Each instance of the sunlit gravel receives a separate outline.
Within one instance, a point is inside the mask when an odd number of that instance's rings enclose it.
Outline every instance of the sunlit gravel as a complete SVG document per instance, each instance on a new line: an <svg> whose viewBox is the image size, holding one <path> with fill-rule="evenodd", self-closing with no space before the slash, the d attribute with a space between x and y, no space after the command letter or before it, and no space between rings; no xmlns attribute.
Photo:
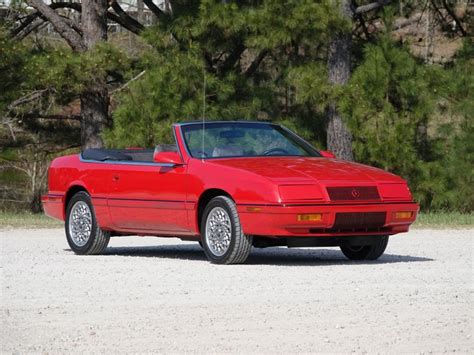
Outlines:
<svg viewBox="0 0 474 355"><path fill-rule="evenodd" d="M182 242L177 239L127 237L113 238L104 256L77 256L70 252L62 229L23 230L0 230L1 252L1 351L10 353L105 352L191 352L208 353L237 352L241 353L350 352L449 352L474 353L472 334L473 316L473 230L417 230L391 238L385 255L375 262L350 262L335 248L311 249L254 249L247 263L243 265L221 266L209 264L197 243Z"/></svg>

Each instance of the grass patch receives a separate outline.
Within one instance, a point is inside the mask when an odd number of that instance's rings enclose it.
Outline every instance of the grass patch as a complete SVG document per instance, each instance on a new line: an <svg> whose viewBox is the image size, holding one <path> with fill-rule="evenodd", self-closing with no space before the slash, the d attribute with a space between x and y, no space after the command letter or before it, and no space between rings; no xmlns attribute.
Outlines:
<svg viewBox="0 0 474 355"><path fill-rule="evenodd" d="M474 228L474 214L470 213L450 212L433 212L431 213L420 213L417 218L416 222L414 223L413 228L456 228Z"/></svg>
<svg viewBox="0 0 474 355"><path fill-rule="evenodd" d="M435 213L420 213L413 227L418 229L427 228L474 228L474 214L466 214L455 212L437 212ZM0 211L0 229L14 229L12 228L23 229L52 228L63 228L64 222L47 217L43 214L34 214L25 212L21 213L16 213Z"/></svg>
<svg viewBox="0 0 474 355"><path fill-rule="evenodd" d="M60 228L64 226L64 222L53 219L42 214L34 214L25 212L21 213L21 212L14 213L10 212L0 211L0 229L27 229L50 228Z"/></svg>

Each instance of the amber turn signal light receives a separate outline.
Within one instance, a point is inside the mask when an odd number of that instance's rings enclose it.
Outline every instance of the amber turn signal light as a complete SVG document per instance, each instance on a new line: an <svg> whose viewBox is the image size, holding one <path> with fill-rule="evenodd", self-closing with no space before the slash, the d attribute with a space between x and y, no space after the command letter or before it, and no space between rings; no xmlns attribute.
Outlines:
<svg viewBox="0 0 474 355"><path fill-rule="evenodd" d="M322 215L321 213L317 213L315 214L298 214L297 216L297 220L301 222L307 222L322 221Z"/></svg>
<svg viewBox="0 0 474 355"><path fill-rule="evenodd" d="M396 212L395 214L395 218L398 219L409 219L413 217L413 212L408 211L404 211L402 212Z"/></svg>
<svg viewBox="0 0 474 355"><path fill-rule="evenodd" d="M247 211L250 212L260 212L262 209L259 207L247 207Z"/></svg>

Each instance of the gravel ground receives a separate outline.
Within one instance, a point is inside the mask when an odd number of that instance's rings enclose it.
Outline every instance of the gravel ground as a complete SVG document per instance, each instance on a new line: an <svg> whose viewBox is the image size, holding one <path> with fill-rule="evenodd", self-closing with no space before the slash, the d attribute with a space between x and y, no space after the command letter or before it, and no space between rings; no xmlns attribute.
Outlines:
<svg viewBox="0 0 474 355"><path fill-rule="evenodd" d="M76 256L68 248L62 228L37 230L0 230L1 250L1 352L198 352L202 353L243 352L289 353L300 352L449 352L474 353L473 334L473 230L418 230L391 238L385 256L375 262L350 262L345 260L338 249L254 249L246 265L220 266L209 264L197 244L181 242L176 239L125 237L112 239L104 256Z"/></svg>

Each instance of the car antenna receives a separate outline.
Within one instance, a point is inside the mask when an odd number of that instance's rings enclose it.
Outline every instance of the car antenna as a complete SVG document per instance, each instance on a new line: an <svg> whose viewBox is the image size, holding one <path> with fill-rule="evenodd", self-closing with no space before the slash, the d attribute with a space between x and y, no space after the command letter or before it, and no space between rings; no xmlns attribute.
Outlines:
<svg viewBox="0 0 474 355"><path fill-rule="evenodd" d="M202 143L201 158L202 162L204 162L205 146L205 121L206 101L206 80L205 69L203 66L203 99L202 118Z"/></svg>

